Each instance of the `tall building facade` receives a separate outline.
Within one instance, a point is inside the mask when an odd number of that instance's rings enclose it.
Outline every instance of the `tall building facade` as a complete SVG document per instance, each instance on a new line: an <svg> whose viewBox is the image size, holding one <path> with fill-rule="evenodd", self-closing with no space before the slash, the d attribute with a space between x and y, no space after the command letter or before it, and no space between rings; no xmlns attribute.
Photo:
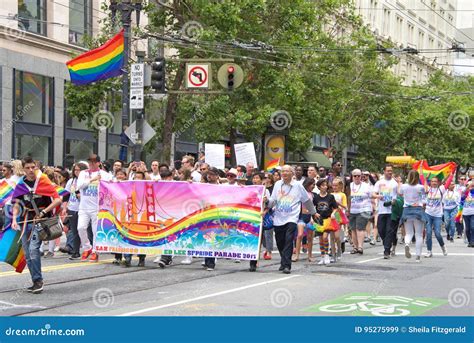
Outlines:
<svg viewBox="0 0 474 343"><path fill-rule="evenodd" d="M106 0L9 0L0 2L0 96L1 122L0 133L1 161L28 155L49 164L57 165L85 158L92 150L104 158L118 158L120 135L122 131L121 110L114 114L114 126L106 131L90 130L85 123L67 115L67 100L64 95L65 83L70 79L65 63L74 56L87 51L83 43L84 35L95 36L99 30L99 22L108 15L101 6ZM135 41L132 49L147 50L147 41ZM146 18L142 16L141 23L146 24Z"/></svg>
<svg viewBox="0 0 474 343"><path fill-rule="evenodd" d="M452 48L455 36L457 0L355 0L357 11L376 36L382 41L389 41L394 43L399 50L407 49L405 52L394 52L400 59L398 64L394 66L393 70L396 75L403 77L405 85L420 84L426 82L431 74L439 69L449 74L453 72L453 68L455 53L447 50ZM421 51L418 53L408 53L415 50Z"/></svg>

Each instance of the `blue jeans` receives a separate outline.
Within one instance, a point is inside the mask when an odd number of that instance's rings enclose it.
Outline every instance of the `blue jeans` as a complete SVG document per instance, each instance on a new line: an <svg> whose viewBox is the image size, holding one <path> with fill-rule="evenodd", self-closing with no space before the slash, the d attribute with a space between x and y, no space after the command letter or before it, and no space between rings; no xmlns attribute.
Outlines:
<svg viewBox="0 0 474 343"><path fill-rule="evenodd" d="M37 227L33 227L33 223L29 223L26 227L24 233L22 237L22 246L29 271L33 282L39 281L43 281L41 270L41 261L40 248L42 241L39 239Z"/></svg>
<svg viewBox="0 0 474 343"><path fill-rule="evenodd" d="M441 228L442 218L440 217L434 217L430 215L426 214L427 221L426 232L426 236L427 250L430 251L432 250L432 232L434 228L435 235L438 241L440 246L443 247L444 243L443 239L441 235Z"/></svg>
<svg viewBox="0 0 474 343"><path fill-rule="evenodd" d="M445 209L444 212L444 218L445 228L448 236L452 239L455 233L455 217L457 213L457 207L456 207L452 209Z"/></svg>
<svg viewBox="0 0 474 343"><path fill-rule="evenodd" d="M466 236L470 244L474 244L474 215L469 215L467 216L463 216L464 224L465 222L466 232Z"/></svg>

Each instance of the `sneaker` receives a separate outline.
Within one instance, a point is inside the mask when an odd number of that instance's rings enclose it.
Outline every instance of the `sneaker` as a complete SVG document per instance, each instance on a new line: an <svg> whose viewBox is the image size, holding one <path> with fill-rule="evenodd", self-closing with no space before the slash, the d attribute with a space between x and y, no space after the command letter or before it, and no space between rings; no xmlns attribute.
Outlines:
<svg viewBox="0 0 474 343"><path fill-rule="evenodd" d="M285 274L291 274L291 270L288 268L284 268L282 272Z"/></svg>
<svg viewBox="0 0 474 343"><path fill-rule="evenodd" d="M90 254L91 256L92 250L93 249L91 249L84 251L82 254L81 261L86 261L88 258Z"/></svg>
<svg viewBox="0 0 474 343"><path fill-rule="evenodd" d="M43 281L36 281L31 288L31 293L36 294L38 294L42 292L43 290Z"/></svg>
<svg viewBox="0 0 474 343"><path fill-rule="evenodd" d="M188 265L190 265L192 262L192 256L188 256L184 258L181 262L181 264Z"/></svg>
<svg viewBox="0 0 474 343"><path fill-rule="evenodd" d="M384 252L384 259L390 259L390 254L385 254Z"/></svg>
<svg viewBox="0 0 474 343"><path fill-rule="evenodd" d="M405 254L406 258L411 258L412 256L410 252L410 247L409 245L405 245Z"/></svg>
<svg viewBox="0 0 474 343"><path fill-rule="evenodd" d="M145 267L145 260L139 260L138 265L137 263L137 267Z"/></svg>
<svg viewBox="0 0 474 343"><path fill-rule="evenodd" d="M96 263L94 262L98 262L99 256L99 255L94 252L90 255L90 256L89 262Z"/></svg>
<svg viewBox="0 0 474 343"><path fill-rule="evenodd" d="M153 263L159 263L160 262L160 258L162 257L159 256L157 257L153 260Z"/></svg>
<svg viewBox="0 0 474 343"><path fill-rule="evenodd" d="M433 256L431 251L429 251L425 254L425 258L431 258Z"/></svg>
<svg viewBox="0 0 474 343"><path fill-rule="evenodd" d="M376 242L380 243L381 242L381 238L379 237L377 237Z"/></svg>
<svg viewBox="0 0 474 343"><path fill-rule="evenodd" d="M54 248L54 252L58 252L60 250L59 246L57 246Z"/></svg>
<svg viewBox="0 0 474 343"><path fill-rule="evenodd" d="M264 260L271 260L272 258L271 254L267 252L265 252L264 255Z"/></svg>
<svg viewBox="0 0 474 343"><path fill-rule="evenodd" d="M201 264L202 267L206 268L206 265L204 261L202 261Z"/></svg>
<svg viewBox="0 0 474 343"><path fill-rule="evenodd" d="M371 243L369 244L374 246L376 243L377 242L373 239L369 242Z"/></svg>
<svg viewBox="0 0 474 343"><path fill-rule="evenodd" d="M331 260L329 256L327 255L325 255L324 258L324 264L329 265L331 262Z"/></svg>
<svg viewBox="0 0 474 343"><path fill-rule="evenodd" d="M207 269L205 270L210 271L214 271L214 267L207 267Z"/></svg>
<svg viewBox="0 0 474 343"><path fill-rule="evenodd" d="M69 260L76 260L81 259L81 255L77 254L71 254L73 255L69 256Z"/></svg>
<svg viewBox="0 0 474 343"><path fill-rule="evenodd" d="M120 265L121 261L122 260L116 259L111 263L114 265Z"/></svg>
<svg viewBox="0 0 474 343"><path fill-rule="evenodd" d="M33 291L35 284L34 282L33 285L30 287L26 288L26 292L32 293L31 292Z"/></svg>
<svg viewBox="0 0 474 343"><path fill-rule="evenodd" d="M165 266L168 266L172 264L172 260L170 259L169 261L159 260L159 262L158 263L160 268L165 268Z"/></svg>
<svg viewBox="0 0 474 343"><path fill-rule="evenodd" d="M461 238L461 235L457 234L456 238L459 239Z"/></svg>
<svg viewBox="0 0 474 343"><path fill-rule="evenodd" d="M285 270L284 269L283 265L282 267L281 265L278 270L281 271Z"/></svg>
<svg viewBox="0 0 474 343"><path fill-rule="evenodd" d="M341 245L341 252L344 253L345 251L345 242L342 242Z"/></svg>
<svg viewBox="0 0 474 343"><path fill-rule="evenodd" d="M64 247L60 247L59 250L59 252L67 254L71 254L71 250L67 249L69 248Z"/></svg>
<svg viewBox="0 0 474 343"><path fill-rule="evenodd" d="M47 251L44 255L43 257L46 258L50 258L54 257L54 252Z"/></svg>
<svg viewBox="0 0 474 343"><path fill-rule="evenodd" d="M239 260L234 260L234 263L241 263L241 261Z"/></svg>
<svg viewBox="0 0 474 343"><path fill-rule="evenodd" d="M370 238L366 237L364 240L365 243L367 243L371 242Z"/></svg>
<svg viewBox="0 0 474 343"><path fill-rule="evenodd" d="M339 250L336 255L336 260L341 260L342 258L342 254Z"/></svg>
<svg viewBox="0 0 474 343"><path fill-rule="evenodd" d="M441 248L444 256L447 256L448 255L447 250L445 245L444 244Z"/></svg>
<svg viewBox="0 0 474 343"><path fill-rule="evenodd" d="M393 245L391 249L390 255L392 256L390 257L395 257L396 255L396 245Z"/></svg>
<svg viewBox="0 0 474 343"><path fill-rule="evenodd" d="M323 258L316 264L321 265L325 265L326 264L325 261L325 257L321 257Z"/></svg>
<svg viewBox="0 0 474 343"><path fill-rule="evenodd" d="M421 261L421 257L420 256L416 256L416 260L414 260L418 263L422 262Z"/></svg>

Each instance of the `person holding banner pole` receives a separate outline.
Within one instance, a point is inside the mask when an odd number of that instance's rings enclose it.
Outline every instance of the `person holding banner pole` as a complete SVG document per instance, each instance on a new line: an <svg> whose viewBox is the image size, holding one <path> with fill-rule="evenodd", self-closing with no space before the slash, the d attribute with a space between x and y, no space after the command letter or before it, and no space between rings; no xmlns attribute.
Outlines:
<svg viewBox="0 0 474 343"><path fill-rule="evenodd" d="M279 270L286 274L291 274L291 262L293 247L293 243L301 208L302 203L313 217L317 213L312 202L302 184L293 179L294 173L294 169L288 165L284 165L281 170L282 179L275 184L273 191L269 200L268 207L274 210L274 228L277 245L281 258L281 265Z"/></svg>

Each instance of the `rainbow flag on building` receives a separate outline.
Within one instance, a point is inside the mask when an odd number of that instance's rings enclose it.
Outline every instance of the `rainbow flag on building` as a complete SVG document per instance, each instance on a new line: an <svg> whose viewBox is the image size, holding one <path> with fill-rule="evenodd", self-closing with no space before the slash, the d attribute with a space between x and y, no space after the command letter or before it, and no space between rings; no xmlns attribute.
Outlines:
<svg viewBox="0 0 474 343"><path fill-rule="evenodd" d="M10 200L13 193L13 187L4 179L2 180L0 180L0 207L2 207Z"/></svg>
<svg viewBox="0 0 474 343"><path fill-rule="evenodd" d="M14 267L16 272L21 273L24 269L26 265L26 261L24 255L21 243L21 231L16 231L10 228L3 231L0 230L0 262L4 262Z"/></svg>
<svg viewBox="0 0 474 343"><path fill-rule="evenodd" d="M452 162L445 163L439 165L429 166L426 160L420 160L413 164L412 167L413 169L418 171L420 175L420 181L423 185L427 180L428 184L432 178L435 177L441 182L445 182L447 185L451 181L453 177L457 167L456 163Z"/></svg>
<svg viewBox="0 0 474 343"><path fill-rule="evenodd" d="M122 69L124 62L124 31L122 30L118 34L101 46L85 53L67 62L66 64L69 70L71 82L76 85L83 85L117 76L123 73Z"/></svg>

